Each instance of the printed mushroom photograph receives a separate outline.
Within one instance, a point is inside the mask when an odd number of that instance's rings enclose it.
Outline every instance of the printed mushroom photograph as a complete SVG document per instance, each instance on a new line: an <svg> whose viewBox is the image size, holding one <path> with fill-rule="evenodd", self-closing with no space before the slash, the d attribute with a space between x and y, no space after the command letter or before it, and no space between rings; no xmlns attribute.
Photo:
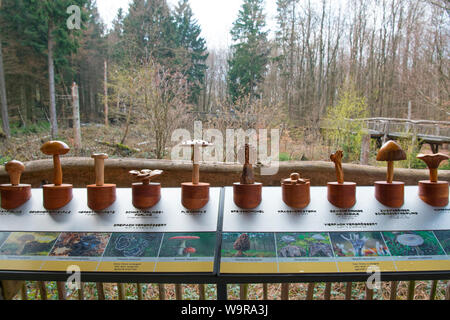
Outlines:
<svg viewBox="0 0 450 320"><path fill-rule="evenodd" d="M8 238L11 233L12 232L0 232L0 248L1 250L1 246L6 239Z"/></svg>
<svg viewBox="0 0 450 320"><path fill-rule="evenodd" d="M355 257L378 256L389 256L390 254L389 250L380 232L334 232L330 234L331 240L333 247L334 253L336 257Z"/></svg>
<svg viewBox="0 0 450 320"><path fill-rule="evenodd" d="M74 256L78 257L87 256L91 256L95 257L102 256L107 244L111 234L105 233L61 233L50 254L50 256Z"/></svg>
<svg viewBox="0 0 450 320"><path fill-rule="evenodd" d="M222 257L233 257L237 258L256 257L276 257L276 253L275 238L273 233L223 233L222 238L222 249L221 253Z"/></svg>
<svg viewBox="0 0 450 320"><path fill-rule="evenodd" d="M108 257L157 257L159 248L161 244L162 237L162 233L113 233L108 243L108 245L103 256Z"/></svg>
<svg viewBox="0 0 450 320"><path fill-rule="evenodd" d="M216 241L216 234L211 232L207 232L203 233L165 233L159 254L159 257L193 258L196 257L214 257Z"/></svg>
<svg viewBox="0 0 450 320"><path fill-rule="evenodd" d="M440 243L447 255L450 255L450 230L440 230L438 231L434 231L434 233L436 237Z"/></svg>
<svg viewBox="0 0 450 320"><path fill-rule="evenodd" d="M390 251L393 256L419 256L442 255L446 255L433 232L429 231L407 231L405 232L382 232L383 236Z"/></svg>
<svg viewBox="0 0 450 320"><path fill-rule="evenodd" d="M12 255L35 256L47 256L54 244L58 237L59 233L45 232L12 232L3 244L0 249L0 255Z"/></svg>
<svg viewBox="0 0 450 320"><path fill-rule="evenodd" d="M333 257L333 251L328 233L276 233L277 252L279 257L287 258L298 257Z"/></svg>

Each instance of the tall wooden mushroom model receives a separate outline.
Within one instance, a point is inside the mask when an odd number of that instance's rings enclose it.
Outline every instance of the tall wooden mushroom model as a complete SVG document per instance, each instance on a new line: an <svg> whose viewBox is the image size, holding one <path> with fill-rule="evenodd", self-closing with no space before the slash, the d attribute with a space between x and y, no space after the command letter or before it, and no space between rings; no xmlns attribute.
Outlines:
<svg viewBox="0 0 450 320"><path fill-rule="evenodd" d="M128 173L136 180L141 181L132 184L132 202L134 206L139 209L145 209L150 208L157 204L161 198L161 183L152 183L151 180L161 175L164 172L161 170L154 170L144 169L140 171L134 169Z"/></svg>
<svg viewBox="0 0 450 320"><path fill-rule="evenodd" d="M23 163L16 160L12 160L5 164L5 169L9 175L10 179L10 184L4 184L0 185L1 201L1 208L8 210L18 208L26 202L31 198L31 185L27 184L21 184L20 179L22 172L26 169Z"/></svg>
<svg viewBox="0 0 450 320"><path fill-rule="evenodd" d="M300 209L305 208L310 202L310 179L302 179L299 173L292 173L288 179L284 179L281 184L282 188L282 198L285 203L289 206L293 208Z"/></svg>
<svg viewBox="0 0 450 320"><path fill-rule="evenodd" d="M345 209L350 208L354 206L356 202L356 183L352 182L344 182L344 174L342 165L343 151L339 150L330 156L331 161L334 162L337 179L337 182L329 182L327 185L327 193L328 201L336 207Z"/></svg>
<svg viewBox="0 0 450 320"><path fill-rule="evenodd" d="M441 207L446 206L449 201L449 181L438 181L438 168L441 162L449 159L449 156L439 153L436 154L419 154L417 158L425 162L429 168L430 180L425 180L419 181L419 196L423 201L432 206Z"/></svg>
<svg viewBox="0 0 450 320"><path fill-rule="evenodd" d="M182 143L182 146L186 147L190 147L192 150L193 172L192 173L192 182L185 182L181 184L182 194L182 203L185 208L192 210L203 208L207 204L209 200L209 192L210 184L206 183L200 182L200 170L199 170L201 158L201 148L213 145L208 142L201 140L190 140Z"/></svg>
<svg viewBox="0 0 450 320"><path fill-rule="evenodd" d="M73 199L72 190L72 184L63 184L62 165L61 167L60 156L69 152L70 148L64 142L58 141L50 141L42 144L41 150L44 154L53 156L54 172L53 184L43 185L43 197L44 207L48 210L55 210L63 207L69 203Z"/></svg>
<svg viewBox="0 0 450 320"><path fill-rule="evenodd" d="M378 161L387 161L387 176L386 181L375 181L375 198L381 203L389 207L398 208L402 206L404 202L404 182L394 181L394 161L406 160L406 153L401 148L399 144L392 140L385 143L378 152L376 159Z"/></svg>
<svg viewBox="0 0 450 320"><path fill-rule="evenodd" d="M107 208L111 206L116 200L116 184L104 184L104 163L105 159L108 159L108 155L103 153L96 153L91 156L94 160L95 171L96 179L96 184L88 185L87 187L88 207L95 211L99 211Z"/></svg>
<svg viewBox="0 0 450 320"><path fill-rule="evenodd" d="M233 183L233 198L236 205L241 208L246 209L252 209L257 207L261 203L262 197L262 183L255 182L252 165L250 162L250 148L249 144L245 144L244 151L245 149L245 162L243 167L243 171L240 178L240 182Z"/></svg>

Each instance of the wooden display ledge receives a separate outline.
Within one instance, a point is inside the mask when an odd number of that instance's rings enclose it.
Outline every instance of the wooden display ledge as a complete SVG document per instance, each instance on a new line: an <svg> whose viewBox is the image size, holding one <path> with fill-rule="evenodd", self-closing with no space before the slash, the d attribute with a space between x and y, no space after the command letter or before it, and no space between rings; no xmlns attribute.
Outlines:
<svg viewBox="0 0 450 320"><path fill-rule="evenodd" d="M136 169L159 169L164 170L164 174L156 179L155 182L160 182L163 187L179 187L182 182L190 181L192 177L192 163L188 161L154 160L137 159L109 159L105 166L105 180L117 184L118 188L131 186L128 171ZM335 181L335 171L333 163L322 161L290 161L279 163L279 171L273 175L260 175L261 169L255 165L254 172L256 180L266 186L280 186L280 181L286 178L293 172L302 172L302 177L311 179L311 186L324 186L330 181ZM95 180L94 160L90 158L72 158L66 157L61 160L64 172L64 178L65 182L73 184L74 188L84 187ZM230 186L239 179L242 171L242 164L216 163L206 163L201 166L201 173L202 181L210 183L211 187L224 186ZM343 164L347 181L354 181L360 186L371 186L376 181L385 179L386 171L385 167L378 167L347 164ZM52 182L53 172L52 160L38 160L25 163L26 169L22 177L23 183L29 183L35 188L40 187L43 181ZM395 180L404 182L408 185L417 185L418 181L428 179L428 170L400 169L395 170ZM9 182L9 178L3 166L0 166L0 184ZM440 180L450 181L450 172L442 170L440 174Z"/></svg>

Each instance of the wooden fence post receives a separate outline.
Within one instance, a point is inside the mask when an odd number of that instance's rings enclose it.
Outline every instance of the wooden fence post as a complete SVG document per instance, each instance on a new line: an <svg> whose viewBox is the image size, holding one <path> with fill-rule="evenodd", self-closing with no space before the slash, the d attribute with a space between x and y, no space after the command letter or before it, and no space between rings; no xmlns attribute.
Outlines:
<svg viewBox="0 0 450 320"><path fill-rule="evenodd" d="M73 82L71 89L72 103L73 115L73 119L74 141L74 146L75 150L79 150L82 148L81 139L80 117L80 112L79 95L77 83Z"/></svg>

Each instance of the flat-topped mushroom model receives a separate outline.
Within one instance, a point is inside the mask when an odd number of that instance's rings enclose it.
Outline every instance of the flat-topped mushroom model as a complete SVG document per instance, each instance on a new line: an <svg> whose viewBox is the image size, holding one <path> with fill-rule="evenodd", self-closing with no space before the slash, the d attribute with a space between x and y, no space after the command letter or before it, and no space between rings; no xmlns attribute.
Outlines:
<svg viewBox="0 0 450 320"><path fill-rule="evenodd" d="M252 164L250 162L250 148L249 144L245 144L244 148L245 154L245 161L240 179L240 182L233 183L233 198L236 205L241 208L246 209L252 209L257 207L261 203L262 197L262 183L255 182Z"/></svg>
<svg viewBox="0 0 450 320"><path fill-rule="evenodd" d="M60 155L64 155L70 151L68 145L60 141L48 141L42 145L41 150L44 154L53 156L54 172L53 184L43 185L43 197L44 207L48 210L54 210L62 208L70 202L73 198L72 191L72 184L63 184L62 166L60 160Z"/></svg>
<svg viewBox="0 0 450 320"><path fill-rule="evenodd" d="M336 207L345 209L350 208L354 206L356 202L356 183L352 182L344 182L344 174L342 165L343 151L338 149L334 154L330 155L330 160L335 163L335 167L337 182L329 182L327 185L327 193L328 201Z"/></svg>
<svg viewBox="0 0 450 320"><path fill-rule="evenodd" d="M22 172L26 169L23 163L16 160L12 160L5 164L5 169L9 175L10 179L10 184L4 184L0 185L1 201L1 207L6 210L15 209L21 206L31 198L31 185L27 184L21 184L20 179Z"/></svg>
<svg viewBox="0 0 450 320"><path fill-rule="evenodd" d="M141 170L135 170L129 171L130 176L134 179L140 181L132 184L132 202L135 207L139 209L144 209L151 208L159 202L161 198L161 184L151 182L151 180L160 176L164 172L161 170L156 170L145 169Z"/></svg>
<svg viewBox="0 0 450 320"><path fill-rule="evenodd" d="M294 208L299 209L305 208L310 202L310 179L303 179L299 173L291 173L290 178L282 180L281 184L282 188L282 198L285 203L290 207Z"/></svg>
<svg viewBox="0 0 450 320"><path fill-rule="evenodd" d="M200 175L201 149L205 147L212 146L212 144L206 141L200 140L190 140L182 143L182 147L190 147L192 150L192 157L193 167L192 178L192 182L185 182L181 184L182 194L182 203L185 208L192 210L203 208L209 201L209 192L210 184L206 183L200 182Z"/></svg>
<svg viewBox="0 0 450 320"><path fill-rule="evenodd" d="M449 159L449 156L441 153L436 154L421 154L417 155L417 158L425 162L429 170L430 180L425 180L419 181L419 196L423 201L432 206L441 207L448 205L449 200L449 181L438 181L438 168L442 161L445 161Z"/></svg>
<svg viewBox="0 0 450 320"><path fill-rule="evenodd" d="M108 159L108 155L103 153L96 153L91 156L94 160L95 171L96 179L96 184L88 185L87 187L88 207L95 211L103 210L111 206L116 200L116 184L104 184L104 163L105 159Z"/></svg>
<svg viewBox="0 0 450 320"><path fill-rule="evenodd" d="M380 149L376 158L377 161L387 161L387 176L386 181L375 181L375 196L378 201L388 207L398 208L402 206L404 202L404 182L394 181L394 162L404 160L406 159L406 153L401 148L399 144L392 140L385 143Z"/></svg>

